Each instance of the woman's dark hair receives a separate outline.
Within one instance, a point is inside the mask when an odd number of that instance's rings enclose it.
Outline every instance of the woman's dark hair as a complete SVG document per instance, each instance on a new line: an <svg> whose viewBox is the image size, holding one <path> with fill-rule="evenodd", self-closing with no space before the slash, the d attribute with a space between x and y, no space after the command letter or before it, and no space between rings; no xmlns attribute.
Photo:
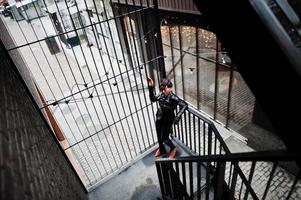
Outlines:
<svg viewBox="0 0 301 200"><path fill-rule="evenodd" d="M172 86L172 82L170 80L166 79L162 79L160 83L159 88L161 91L167 86L169 88L173 87Z"/></svg>

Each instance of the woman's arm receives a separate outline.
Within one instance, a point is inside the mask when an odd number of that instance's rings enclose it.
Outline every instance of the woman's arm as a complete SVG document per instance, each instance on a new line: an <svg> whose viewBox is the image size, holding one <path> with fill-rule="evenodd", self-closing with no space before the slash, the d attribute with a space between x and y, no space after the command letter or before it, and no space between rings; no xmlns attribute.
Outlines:
<svg viewBox="0 0 301 200"><path fill-rule="evenodd" d="M175 123L177 124L180 119L181 116L185 111L188 107L188 104L177 96L175 95L173 95L173 100L176 104L180 106L181 110L176 114L174 122Z"/></svg>
<svg viewBox="0 0 301 200"><path fill-rule="evenodd" d="M156 96L154 93L154 87L149 87L149 96L151 101L153 102L158 101L158 99L159 95Z"/></svg>
<svg viewBox="0 0 301 200"><path fill-rule="evenodd" d="M153 80L151 78L147 78L147 81L149 89L149 96L151 101L154 102L158 100L159 94L157 97L154 93L154 87Z"/></svg>

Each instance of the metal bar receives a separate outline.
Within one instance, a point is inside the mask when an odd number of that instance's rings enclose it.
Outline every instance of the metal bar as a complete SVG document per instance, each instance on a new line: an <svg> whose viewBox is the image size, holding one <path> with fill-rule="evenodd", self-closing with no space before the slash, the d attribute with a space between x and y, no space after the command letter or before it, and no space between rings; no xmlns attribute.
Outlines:
<svg viewBox="0 0 301 200"><path fill-rule="evenodd" d="M190 196L194 195L193 194L193 171L192 164L194 163L190 162L189 163L189 178L190 192Z"/></svg>
<svg viewBox="0 0 301 200"><path fill-rule="evenodd" d="M155 165L156 163L156 167L159 181L161 192L164 196L166 194L165 187L163 180L163 176L162 176L163 174L161 170L161 168L162 164L156 162Z"/></svg>
<svg viewBox="0 0 301 200"><path fill-rule="evenodd" d="M234 166L233 170L233 174L232 178L231 185L228 186L230 186L229 199L234 199L234 195L236 186L238 173L236 169L237 168L239 168L238 163L239 162L234 161L236 162L232 162L233 166Z"/></svg>
<svg viewBox="0 0 301 200"><path fill-rule="evenodd" d="M217 64L219 59L218 50L219 50L218 39L217 37L216 42L216 56L215 60L216 58L215 73L215 79L214 96L214 111L213 116L214 120L216 120L217 108L218 104L217 100L218 102L218 95L217 97L219 88L218 81L218 77L219 65Z"/></svg>
<svg viewBox="0 0 301 200"><path fill-rule="evenodd" d="M169 185L168 183L170 190L170 194L171 198L175 198L176 196L176 188L174 188L174 185L177 185L175 184L173 184L173 178L172 180L171 170L173 169L172 167L172 163L168 163L166 166L168 169L167 168L168 172L168 179Z"/></svg>
<svg viewBox="0 0 301 200"><path fill-rule="evenodd" d="M286 2L288 1L286 0L279 1L281 0L275 0L277 4L288 19L292 25L293 25L293 27L294 25L298 32L298 29L296 28L300 27L300 22L301 24L299 17L294 10L290 4L290 3Z"/></svg>
<svg viewBox="0 0 301 200"><path fill-rule="evenodd" d="M203 155L206 155L206 124L203 120Z"/></svg>
<svg viewBox="0 0 301 200"><path fill-rule="evenodd" d="M175 170L178 178L179 176L180 178L179 173L179 162L176 162L175 165L176 166L175 169L177 170Z"/></svg>
<svg viewBox="0 0 301 200"><path fill-rule="evenodd" d="M160 61L158 60L156 60L156 66L155 64L156 68L155 69L157 73L157 83L160 83L161 79L160 70ZM156 45L157 41L155 37L151 37L152 41L152 44L156 44L154 45L158 46ZM157 48L153 48L154 53L157 57L159 55L158 50ZM151 34L151 36L155 35L157 33L153 31L155 30L153 29L152 29Z"/></svg>
<svg viewBox="0 0 301 200"><path fill-rule="evenodd" d="M178 131L177 130L177 126L179 125L173 124L173 132L175 137L180 138ZM177 112L177 107L174 111L175 116Z"/></svg>
<svg viewBox="0 0 301 200"><path fill-rule="evenodd" d="M183 62L183 58L182 54L183 56L182 41L181 30L180 26L176 26L178 27L179 40L180 54L181 71L182 80L182 84L183 98L185 102L185 94L184 79L184 75Z"/></svg>
<svg viewBox="0 0 301 200"><path fill-rule="evenodd" d="M301 174L301 170L300 169L296 177L295 178L295 179L288 194L286 198L286 200L289 200L294 190L297 183L300 178Z"/></svg>
<svg viewBox="0 0 301 200"><path fill-rule="evenodd" d="M194 152L197 153L196 146L196 139L197 141L196 132L196 122L195 124L196 118L195 120L195 115L193 115L193 131L194 145Z"/></svg>
<svg viewBox="0 0 301 200"><path fill-rule="evenodd" d="M210 176L211 170L210 166L211 166L210 162L207 162L206 165L206 200L209 200L209 196L210 184L211 180L210 182Z"/></svg>
<svg viewBox="0 0 301 200"><path fill-rule="evenodd" d="M216 182L214 186L214 199L217 200L221 200L223 197L224 189L224 185L225 169L226 163L224 162L218 162L216 168L216 175L215 173L216 178Z"/></svg>
<svg viewBox="0 0 301 200"><path fill-rule="evenodd" d="M179 130L180 120L178 124L174 124L175 129L176 133L176 137L180 140L181 140L180 135L181 137ZM175 116L178 111L178 105L175 109L174 114L175 114Z"/></svg>
<svg viewBox="0 0 301 200"><path fill-rule="evenodd" d="M181 162L182 166L181 164L182 170L182 177L183 185L186 192L187 190L186 179L186 175L185 162Z"/></svg>
<svg viewBox="0 0 301 200"><path fill-rule="evenodd" d="M254 172L256 164L256 161L253 161L251 166L249 176L249 180L248 181L250 185L251 185ZM244 195L244 200L247 200L248 198L248 190L246 187L245 197Z"/></svg>
<svg viewBox="0 0 301 200"><path fill-rule="evenodd" d="M174 190L174 199L176 199L180 197L181 195L181 194L179 186L180 181L179 170L179 163L174 163L175 175L173 176L175 176L173 180L174 188L173 186ZM176 179L179 182L177 183L175 183L175 182Z"/></svg>
<svg viewBox="0 0 301 200"><path fill-rule="evenodd" d="M270 187L271 182L273 178L275 172L278 164L277 160L276 162L273 162L273 166L271 172L269 176L269 180L268 181L263 195L262 200L265 200L266 197L269 189Z"/></svg>
<svg viewBox="0 0 301 200"><path fill-rule="evenodd" d="M213 123L211 121L210 126L211 128L215 134L215 137L217 137L222 146L225 151L226 154L231 154L231 153L223 138L221 136L219 132Z"/></svg>
<svg viewBox="0 0 301 200"><path fill-rule="evenodd" d="M198 136L198 151L199 155L203 155L201 153L201 126L200 128L201 123L199 122L201 121L198 117L198 132L197 130Z"/></svg>
<svg viewBox="0 0 301 200"><path fill-rule="evenodd" d="M201 198L201 165L200 167L201 163L199 162L197 162L197 200L200 200Z"/></svg>
<svg viewBox="0 0 301 200"><path fill-rule="evenodd" d="M183 117L182 116L180 122L181 120L181 130L182 142L185 143L184 134L184 132L183 125L184 127L183 123L184 119L183 121ZM184 117L185 115L186 110L184 113ZM184 122L184 123L185 123L186 122Z"/></svg>
<svg viewBox="0 0 301 200"><path fill-rule="evenodd" d="M214 125L211 120L210 120L206 117L199 111L190 106L188 106L187 111L191 112L192 114L199 118L203 121L207 123L207 124Z"/></svg>
<svg viewBox="0 0 301 200"><path fill-rule="evenodd" d="M212 155L212 130L210 125L208 128L208 155Z"/></svg>
<svg viewBox="0 0 301 200"><path fill-rule="evenodd" d="M242 180L241 183L239 194L239 197L238 198L241 199L241 197L243 186L244 185ZM247 191L247 186L246 189ZM236 198L238 197L234 197Z"/></svg>
<svg viewBox="0 0 301 200"><path fill-rule="evenodd" d="M230 115L231 99L232 91L233 87L232 89L234 78L234 66L235 65L231 64L230 72L229 83L228 95L227 102L226 120L226 128L230 127L229 126Z"/></svg>
<svg viewBox="0 0 301 200"><path fill-rule="evenodd" d="M156 34L154 39L155 39L156 48L157 52L157 56L163 56L163 51L162 42L161 33L160 29L161 23L159 20L160 14L158 11L158 0L153 0L154 12L155 12L154 15L155 21L156 27L155 25ZM166 78L166 73L164 60L163 59L159 59L158 61L159 63L160 77L160 79L165 78Z"/></svg>
<svg viewBox="0 0 301 200"><path fill-rule="evenodd" d="M196 72L197 76L196 74L197 80L197 108L199 111L200 107L200 102L201 104L200 97L200 86L199 88L200 80L200 71L199 69L200 65L198 56L199 54L199 41L198 37L199 35L198 30L200 29L196 28L196 55L197 55L196 58Z"/></svg>
<svg viewBox="0 0 301 200"><path fill-rule="evenodd" d="M184 119L185 133L185 137L186 143L185 143L188 147L188 134L187 127L188 129L187 124L187 120L186 116L187 112L185 110L183 114L184 115Z"/></svg>
<svg viewBox="0 0 301 200"><path fill-rule="evenodd" d="M177 93L176 84L177 80L176 82L175 68L174 55L173 48L173 44L171 30L170 26L168 26L169 31L170 45L171 54L172 60L171 58L172 66L173 74L174 82L173 80L174 84L174 88L176 94ZM163 46L163 43L162 44Z"/></svg>
<svg viewBox="0 0 301 200"><path fill-rule="evenodd" d="M229 173L228 186L230 186L230 183L232 175L233 164L230 162L230 168Z"/></svg>
<svg viewBox="0 0 301 200"><path fill-rule="evenodd" d="M223 161L228 162L232 162L257 161L255 162L262 161L272 161L270 162L276 161L274 162L283 161L292 161L297 160L301 157L301 153L299 152L289 152L285 150L273 150L271 151L249 152L240 153L236 153L217 155L192 156L174 158L172 161L175 162L198 162L196 161L205 162L211 162L215 161L219 162ZM159 158L155 161L158 162L168 162L171 160L169 159Z"/></svg>
<svg viewBox="0 0 301 200"><path fill-rule="evenodd" d="M188 126L189 130L189 144L190 142L189 147L191 151L193 148L192 141L191 126L191 116L189 112L188 114L188 118L189 128Z"/></svg>
<svg viewBox="0 0 301 200"><path fill-rule="evenodd" d="M214 136L214 154L217 154L217 137Z"/></svg>

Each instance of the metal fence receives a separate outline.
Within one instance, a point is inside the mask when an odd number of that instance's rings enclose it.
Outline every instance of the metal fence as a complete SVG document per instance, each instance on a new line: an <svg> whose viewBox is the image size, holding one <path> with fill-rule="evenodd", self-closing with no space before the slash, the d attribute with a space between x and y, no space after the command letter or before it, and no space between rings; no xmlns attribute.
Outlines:
<svg viewBox="0 0 301 200"><path fill-rule="evenodd" d="M92 0L80 1L52 1L40 0L30 6L23 5L22 1L18 3L19 11L28 20L18 20L1 16L1 20L5 23L6 28L14 42L6 45L8 52L12 55L16 54L22 57L26 64L31 73L44 105L40 109L45 110L53 129L66 153L87 189L92 189L132 163L141 155L152 149L156 143L156 135L154 129L154 112L156 105L151 103L148 97L146 79L149 75L150 64L155 65L162 56L158 55L150 58L145 56L142 35L139 29L137 17L150 11L155 12L153 6L148 4L143 7L136 7L121 13L118 7L113 5L111 1L96 1ZM155 34L153 31L148 34Z"/></svg>

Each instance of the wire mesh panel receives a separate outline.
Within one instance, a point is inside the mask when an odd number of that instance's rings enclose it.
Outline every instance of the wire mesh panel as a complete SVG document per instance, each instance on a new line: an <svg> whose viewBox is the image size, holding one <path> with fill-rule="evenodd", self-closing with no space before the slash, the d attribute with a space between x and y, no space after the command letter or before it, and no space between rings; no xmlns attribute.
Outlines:
<svg viewBox="0 0 301 200"><path fill-rule="evenodd" d="M122 10L118 7L119 1L102 0L98 1L93 0L77 1L73 0L65 1L40 0L36 3L32 3L30 7L21 1L16 10L25 20L0 16L14 42L6 47L11 54L19 54L24 60L30 72L44 103L42 110L46 110L48 117L53 116L53 120L49 120L56 134L58 130L63 133L63 137L58 137L66 153L88 189L92 188L103 179L135 160L140 155L156 144L156 136L154 129L154 108L149 99L146 78L149 70L149 63L155 62L157 57L148 58L143 50L145 49L142 30L142 25L138 18L154 7L147 2L131 2L135 6L128 10Z"/></svg>

